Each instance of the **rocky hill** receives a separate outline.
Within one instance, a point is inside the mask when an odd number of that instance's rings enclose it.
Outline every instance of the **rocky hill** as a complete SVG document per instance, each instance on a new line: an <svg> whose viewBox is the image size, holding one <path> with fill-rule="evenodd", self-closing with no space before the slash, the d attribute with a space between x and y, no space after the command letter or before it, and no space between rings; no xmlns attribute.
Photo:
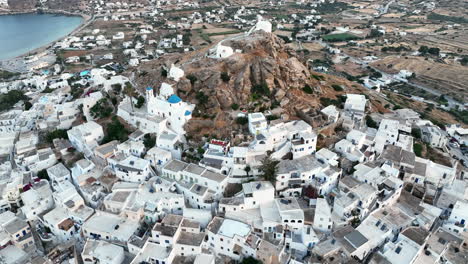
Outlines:
<svg viewBox="0 0 468 264"><path fill-rule="evenodd" d="M201 135L206 134L224 136L229 136L231 132L237 128L235 121L237 107L250 111L260 111L271 110L285 119L305 118L309 116L313 119L322 105L320 98L325 97L335 100L343 91L338 92L331 88L331 84L340 84L349 89L358 89L345 81L334 77L328 78L310 72L297 56L294 50L287 46L282 39L271 33L257 32L250 35L237 36L231 40L224 40L222 45L231 47L239 52L223 59L209 57L212 47L190 53L165 56L155 62L139 67L136 80L140 87L148 85L159 87L162 81L174 84L180 97L193 103L197 104L193 119L187 124L189 133ZM185 75L177 84L165 76L163 68L169 70L173 63L184 70Z"/></svg>

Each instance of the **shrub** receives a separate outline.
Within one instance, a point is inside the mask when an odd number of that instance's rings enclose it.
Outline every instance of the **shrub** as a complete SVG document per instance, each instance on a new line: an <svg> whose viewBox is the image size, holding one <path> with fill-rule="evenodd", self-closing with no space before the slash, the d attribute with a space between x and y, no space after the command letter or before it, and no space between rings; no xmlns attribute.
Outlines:
<svg viewBox="0 0 468 264"><path fill-rule="evenodd" d="M107 98L103 98L99 100L98 100L94 106L90 108L90 114L95 118L105 118L110 116L113 110L108 101Z"/></svg>
<svg viewBox="0 0 468 264"><path fill-rule="evenodd" d="M106 131L106 135L103 140L103 144L114 140L118 140L122 142L128 139L128 135L129 133L128 131L123 124L119 121L117 117L114 116L112 122L107 126Z"/></svg>
<svg viewBox="0 0 468 264"><path fill-rule="evenodd" d="M239 105L235 103L234 102L231 106L232 110L238 110L239 109Z"/></svg>
<svg viewBox="0 0 468 264"><path fill-rule="evenodd" d="M246 125L248 122L248 118L246 117L237 117L236 122L237 124L242 125Z"/></svg>
<svg viewBox="0 0 468 264"><path fill-rule="evenodd" d="M27 101L24 103L24 109L27 111L33 106L31 102Z"/></svg>
<svg viewBox="0 0 468 264"><path fill-rule="evenodd" d="M154 136L149 135L151 134L146 134L144 137L144 138L143 142L146 149L148 150L152 148L156 145L156 137Z"/></svg>
<svg viewBox="0 0 468 264"><path fill-rule="evenodd" d="M265 118L268 118L266 119L270 121L274 120L279 119L279 117L275 115L269 115Z"/></svg>
<svg viewBox="0 0 468 264"><path fill-rule="evenodd" d="M341 86L337 84L333 84L332 87L335 91L343 91L344 90Z"/></svg>
<svg viewBox="0 0 468 264"><path fill-rule="evenodd" d="M38 178L43 179L50 181L50 179L46 170L47 169L44 169L40 171L37 174Z"/></svg>
<svg viewBox="0 0 468 264"><path fill-rule="evenodd" d="M8 110L11 108L17 103L22 100L24 101L29 100L29 97L25 96L23 91L17 90L10 90L5 94L1 94L0 97L0 111L3 111Z"/></svg>
<svg viewBox="0 0 468 264"><path fill-rule="evenodd" d="M421 135L421 130L418 128L412 128L411 130L411 134L414 138L419 139L421 139L422 133Z"/></svg>
<svg viewBox="0 0 468 264"><path fill-rule="evenodd" d="M192 74L188 74L190 75L187 75L187 79L189 80L192 85L194 85L197 80L198 80L197 77Z"/></svg>
<svg viewBox="0 0 468 264"><path fill-rule="evenodd" d="M144 105L145 101L145 97L144 97L140 95L137 99L137 102L135 106L138 108L140 108Z"/></svg>
<svg viewBox="0 0 468 264"><path fill-rule="evenodd" d="M313 90L307 83L303 88L302 90L306 93L308 94L312 94L313 92Z"/></svg>
<svg viewBox="0 0 468 264"><path fill-rule="evenodd" d="M228 83L230 79L230 77L228 73L226 72L222 72L221 75L221 79L223 82Z"/></svg>
<svg viewBox="0 0 468 264"><path fill-rule="evenodd" d="M366 125L371 128L378 128L377 122L374 121L372 117L368 115L367 117L366 115Z"/></svg>
<svg viewBox="0 0 468 264"><path fill-rule="evenodd" d="M413 144L413 150L416 156L420 157L422 156L422 152L423 146L421 144L417 143Z"/></svg>
<svg viewBox="0 0 468 264"><path fill-rule="evenodd" d="M200 105L205 105L208 101L209 100L208 96L205 95L204 92L200 91L196 93L196 98L198 101Z"/></svg>
<svg viewBox="0 0 468 264"><path fill-rule="evenodd" d="M270 90L266 82L263 82L263 83L252 86L251 91L252 93L260 95L270 96Z"/></svg>
<svg viewBox="0 0 468 264"><path fill-rule="evenodd" d="M68 139L68 135L66 130L60 129L56 129L56 130L49 132L46 135L46 140L48 143L52 143L54 139L58 138L67 139Z"/></svg>

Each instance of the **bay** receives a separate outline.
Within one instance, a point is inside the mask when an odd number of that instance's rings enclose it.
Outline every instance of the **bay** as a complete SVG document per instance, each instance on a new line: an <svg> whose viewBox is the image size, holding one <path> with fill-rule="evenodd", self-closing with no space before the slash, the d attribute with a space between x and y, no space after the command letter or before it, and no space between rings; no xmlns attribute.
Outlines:
<svg viewBox="0 0 468 264"><path fill-rule="evenodd" d="M5 15L0 15L0 60L9 59L19 56L51 43L65 36L73 31L82 23L83 17L52 14L41 14L31 13L29 14Z"/></svg>

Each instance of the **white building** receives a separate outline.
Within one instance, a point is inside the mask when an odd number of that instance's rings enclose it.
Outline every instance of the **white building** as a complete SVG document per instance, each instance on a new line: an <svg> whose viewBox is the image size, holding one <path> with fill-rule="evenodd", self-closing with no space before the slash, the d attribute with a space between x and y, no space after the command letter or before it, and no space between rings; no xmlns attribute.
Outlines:
<svg viewBox="0 0 468 264"><path fill-rule="evenodd" d="M450 216L448 220L444 224L444 228L456 233L461 233L467 231L468 223L467 224L468 218L468 203L464 201L457 201L454 206L450 214Z"/></svg>
<svg viewBox="0 0 468 264"><path fill-rule="evenodd" d="M329 105L321 110L321 113L326 117L328 122L332 123L336 123L338 121L340 113L334 105Z"/></svg>
<svg viewBox="0 0 468 264"><path fill-rule="evenodd" d="M234 50L231 47L222 45L221 43L220 43L216 45L213 52L213 57L218 58L226 58L234 54Z"/></svg>
<svg viewBox="0 0 468 264"><path fill-rule="evenodd" d="M132 106L133 103L128 98L122 102L119 106L117 115L122 118L145 133L153 133L160 134L165 131L169 131L178 135L184 135L184 125L191 117L194 107L195 106L182 101L182 99L175 94L172 87L167 84L163 84L158 95L156 97L154 94L153 88L147 86L146 93L146 102L144 106L139 109Z"/></svg>
<svg viewBox="0 0 468 264"><path fill-rule="evenodd" d="M367 103L367 100L365 96L360 94L347 94L347 98L344 106L345 114L357 121L360 122L364 119L365 115L365 111Z"/></svg>
<svg viewBox="0 0 468 264"><path fill-rule="evenodd" d="M153 147L147 151L145 158L146 161L147 159L150 163L152 167L153 165L159 173L160 171L162 166L163 166L172 159L172 154L170 151L157 147Z"/></svg>
<svg viewBox="0 0 468 264"><path fill-rule="evenodd" d="M67 181L71 182L72 180L70 171L62 164L64 163L59 163L47 169L47 173L54 189L58 189L56 187L65 181Z"/></svg>
<svg viewBox="0 0 468 264"><path fill-rule="evenodd" d="M331 232L333 225L331 214L331 209L327 201L323 198L318 198L316 203L314 220L313 225L314 229L318 230L322 232Z"/></svg>
<svg viewBox="0 0 468 264"><path fill-rule="evenodd" d="M242 184L242 196L238 196L230 198L221 198L219 205L219 210L224 213L227 212L236 212L257 208L264 204L274 201L275 191L274 187L270 182L264 181L256 181Z"/></svg>
<svg viewBox="0 0 468 264"><path fill-rule="evenodd" d="M48 180L40 180L32 185L30 189L21 193L21 199L24 205L21 209L24 214L28 220L36 220L38 217L40 215L48 210L52 209L54 205L54 201L52 195L52 191L49 184Z"/></svg>
<svg viewBox="0 0 468 264"><path fill-rule="evenodd" d="M180 68L172 64L170 69L169 72L169 77L173 79L174 81L178 82L184 75L184 71Z"/></svg>
<svg viewBox="0 0 468 264"><path fill-rule="evenodd" d="M115 172L117 177L124 181L133 182L143 182L148 180L153 175L150 166L150 162L144 159L130 155L124 159L116 163L111 165Z"/></svg>
<svg viewBox="0 0 468 264"><path fill-rule="evenodd" d="M100 211L96 211L94 215L86 221L82 227L83 231L85 237L96 239L109 240L115 240L123 242L127 242L130 238L136 231L138 229L139 225L138 221L134 221L126 218L126 217Z"/></svg>
<svg viewBox="0 0 468 264"><path fill-rule="evenodd" d="M123 247L103 241L99 240L88 239L85 244L83 250L81 254L82 259L85 264L92 264L96 263L109 264L120 264L124 262L125 257L125 253Z"/></svg>
<svg viewBox="0 0 468 264"><path fill-rule="evenodd" d="M104 134L102 126L93 121L91 121L74 127L67 131L68 137L70 142L78 151L82 152L89 157L93 155L93 150L97 147L99 142L104 138Z"/></svg>
<svg viewBox="0 0 468 264"><path fill-rule="evenodd" d="M445 147L448 142L448 139L444 131L442 131L439 127L435 126L423 126L419 129L421 129L421 137L423 141L428 143L433 147L437 148L441 148Z"/></svg>
<svg viewBox="0 0 468 264"><path fill-rule="evenodd" d="M239 252L237 245L242 246L251 232L251 227L248 225L241 222L229 219L225 219L218 217L214 217L210 224L208 226L206 230L208 239L206 243L210 249L214 251L217 256L221 254L237 260L240 260L242 252Z"/></svg>
<svg viewBox="0 0 468 264"><path fill-rule="evenodd" d="M48 227L55 236L57 242L65 242L70 240L74 237L78 237L80 229L79 224L74 221L70 218L67 210L60 206L58 206L43 216L43 220L42 221L45 226Z"/></svg>
<svg viewBox="0 0 468 264"><path fill-rule="evenodd" d="M262 113L249 113L248 116L248 124L249 130L251 134L256 135L266 130L268 126L268 123L265 117Z"/></svg>

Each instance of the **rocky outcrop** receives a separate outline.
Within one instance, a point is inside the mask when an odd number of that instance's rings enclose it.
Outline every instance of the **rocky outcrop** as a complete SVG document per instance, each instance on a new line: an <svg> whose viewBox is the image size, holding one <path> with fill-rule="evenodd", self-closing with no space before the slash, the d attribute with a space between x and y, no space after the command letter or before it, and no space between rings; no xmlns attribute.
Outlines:
<svg viewBox="0 0 468 264"><path fill-rule="evenodd" d="M206 107L211 109L219 107L223 110L230 109L231 104L235 103L248 108L252 102L251 98L256 86L266 85L270 91L270 95L265 93L265 98L270 96L270 101L279 101L288 95L288 90L302 88L307 84L313 87L314 83L306 66L295 57L295 52L284 44L283 40L270 33L258 32L252 35L241 37L235 40L224 41L223 45L231 46L235 50L242 51L227 58L217 59L206 57L181 65L188 77L196 80L192 85L187 79L180 81L177 85L177 89L185 94L186 99L196 101L196 94L201 92L209 97ZM221 74L229 76L229 80L223 79Z"/></svg>
<svg viewBox="0 0 468 264"><path fill-rule="evenodd" d="M146 82L139 81L142 87L149 83L157 88L162 79L159 72L161 67L168 67L173 63L184 70L185 75L178 83L174 83L180 97L187 101L197 104L194 114L195 118L188 123L188 130L199 134L203 133L204 127L209 126L217 133L225 132L229 134L235 128L234 117L229 114L232 105L236 104L250 111L256 111L270 109L272 104L281 105L282 110L288 118L296 116L297 106L304 105L310 106L317 105L318 99L317 94L311 95L305 93L301 90L306 84L314 89L319 86L317 81L311 77L311 73L305 65L297 58L294 50L285 45L284 41L272 33L256 32L248 36L238 36L231 40L225 40L222 44L239 51L228 57L222 59L209 57L207 50L186 54L179 56L169 55L157 65L153 65L148 71L155 69L155 74L145 74ZM268 88L269 92L258 92L259 86ZM216 128L218 124L223 126L221 130ZM212 120L207 124L206 119ZM221 136L229 136L225 134Z"/></svg>

